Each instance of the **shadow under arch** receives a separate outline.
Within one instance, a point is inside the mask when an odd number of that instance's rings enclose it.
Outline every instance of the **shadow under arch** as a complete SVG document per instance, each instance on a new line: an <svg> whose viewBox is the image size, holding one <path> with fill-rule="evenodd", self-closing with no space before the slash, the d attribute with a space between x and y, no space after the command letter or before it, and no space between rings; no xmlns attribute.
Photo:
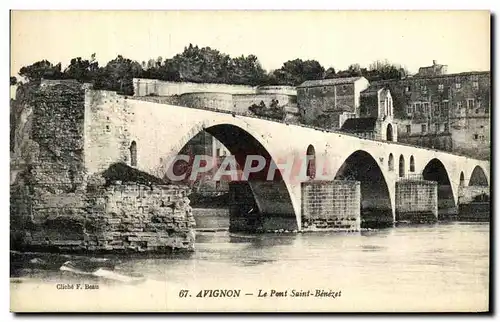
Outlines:
<svg viewBox="0 0 500 322"><path fill-rule="evenodd" d="M390 196L388 186L382 171L376 161L368 152L361 150L357 150L350 155L344 162L337 172L334 180L352 180L360 182L361 196L360 204L361 216L361 227L385 227L392 226L394 222Z"/></svg>
<svg viewBox="0 0 500 322"><path fill-rule="evenodd" d="M470 177L469 182L469 186L488 186L488 180L486 175L484 171L480 166L476 166L473 170Z"/></svg>
<svg viewBox="0 0 500 322"><path fill-rule="evenodd" d="M456 216L458 212L458 209L455 201L454 194L450 179L447 171L443 163L439 159L433 158L435 159L430 160L424 168L422 175L424 180L432 181L437 182L438 188L437 186L438 204L438 219L447 219L445 218Z"/></svg>
<svg viewBox="0 0 500 322"><path fill-rule="evenodd" d="M238 171L238 181L225 175L221 178L227 184L229 209L229 230L233 232L239 231L256 232L280 229L293 230L299 229L289 189L279 170L275 170L273 179L268 181L267 178L270 166L275 166L275 162L266 148L251 134L238 126L230 124L218 124L204 128L194 134L180 150L179 154L187 153L185 147L189 145L192 140L203 132L216 139L230 152L231 156L214 156L210 148L204 150L212 155L207 156L214 164L205 182L210 181L219 168L229 169L224 162L229 158L234 157ZM241 177L247 157L251 155L263 157L266 163L262 170L250 173L247 180ZM188 164L177 161L170 165L176 175L181 164L180 172L192 170L195 155L191 153ZM254 167L258 165L258 161L254 161L250 164Z"/></svg>

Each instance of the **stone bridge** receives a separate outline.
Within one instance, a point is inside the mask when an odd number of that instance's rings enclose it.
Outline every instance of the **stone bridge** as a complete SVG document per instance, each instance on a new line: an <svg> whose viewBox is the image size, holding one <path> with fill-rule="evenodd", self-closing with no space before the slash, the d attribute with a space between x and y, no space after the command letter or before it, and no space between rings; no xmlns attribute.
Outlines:
<svg viewBox="0 0 500 322"><path fill-rule="evenodd" d="M247 155L260 155L272 161L272 165L279 169L286 161L313 159L312 166L299 168L307 172L305 176L292 176L282 170L278 170L276 179L271 183L263 181L263 171L252 175L249 179L248 188L237 188L251 193L257 207L270 220L266 227L301 230L308 211L318 211L310 201L315 198L327 198L332 191L348 191L332 187L322 190L323 185L329 182L339 184L344 180L358 181L360 186L344 197L350 201L358 188L359 201L352 209L361 208L361 215L370 213L384 217L389 222L397 221L398 209L414 202L419 203L420 198L439 210L439 214L456 213L460 196L468 186L490 186L490 162L450 153L393 142L365 139L339 132L334 132L213 110L198 109L155 103L117 95L111 92L87 90L85 94L84 147L85 166L89 174L101 171L116 162L124 162L139 169L159 176L170 166L169 161L200 131L207 131L226 146L240 164ZM412 193L397 186L407 182L413 182L417 190ZM437 187L429 193L425 191L425 183L430 181L436 183ZM319 212L323 208L336 206L327 203L319 206ZM310 188L317 182L317 187Z"/></svg>

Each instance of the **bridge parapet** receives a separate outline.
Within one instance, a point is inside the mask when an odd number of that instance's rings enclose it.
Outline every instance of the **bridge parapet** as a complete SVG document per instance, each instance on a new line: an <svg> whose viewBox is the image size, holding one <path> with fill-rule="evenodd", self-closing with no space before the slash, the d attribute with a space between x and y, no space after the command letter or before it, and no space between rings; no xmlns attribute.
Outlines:
<svg viewBox="0 0 500 322"><path fill-rule="evenodd" d="M179 107L186 108L197 109L202 110L226 114L230 114L234 117L239 116L258 119L279 123L283 124L296 126L304 128L312 129L323 132L328 133L332 133L341 135L349 137L354 137L361 140L366 141L378 142L395 146L403 146L417 148L423 150L449 154L467 158L474 159L468 155L462 154L457 152L447 151L440 150L421 146L413 145L408 143L383 140L379 139L362 137L354 134L337 130L333 130L315 126L309 125L304 124L297 121L291 120L286 120L271 118L263 116L254 115L221 109L208 107L203 107L181 106ZM139 97L128 97L129 99L138 100L143 100ZM167 103L159 102L157 103L162 104L169 104ZM487 160L479 160L482 161L489 161Z"/></svg>

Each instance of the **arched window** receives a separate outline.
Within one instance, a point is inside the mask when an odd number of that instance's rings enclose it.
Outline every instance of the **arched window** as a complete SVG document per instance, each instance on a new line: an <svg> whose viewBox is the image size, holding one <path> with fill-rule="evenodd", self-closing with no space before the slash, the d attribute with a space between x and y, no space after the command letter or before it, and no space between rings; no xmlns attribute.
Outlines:
<svg viewBox="0 0 500 322"><path fill-rule="evenodd" d="M393 141L393 129L391 124L388 124L387 127L386 136L386 140L389 141Z"/></svg>
<svg viewBox="0 0 500 322"><path fill-rule="evenodd" d="M315 165L316 167L315 160L315 149L313 145L309 145L307 149L307 156L306 161L307 159L307 171L306 173L307 177L312 178L314 178L316 173L316 170Z"/></svg>
<svg viewBox="0 0 500 322"><path fill-rule="evenodd" d="M137 145L135 141L132 141L132 142L129 149L130 149L130 152L131 166L135 167L136 165L137 167Z"/></svg>
<svg viewBox="0 0 500 322"><path fill-rule="evenodd" d="M413 154L410 158L410 167L409 171L411 172L415 172L415 164Z"/></svg>
<svg viewBox="0 0 500 322"><path fill-rule="evenodd" d="M459 185L462 186L464 186L464 180L465 182L464 174L462 171L460 174L460 181Z"/></svg>
<svg viewBox="0 0 500 322"><path fill-rule="evenodd" d="M399 177L404 177L405 175L405 163L404 156L402 155L400 155L399 162Z"/></svg>
<svg viewBox="0 0 500 322"><path fill-rule="evenodd" d="M394 158L392 154L392 153L389 155L388 166L389 171L393 171L394 169Z"/></svg>

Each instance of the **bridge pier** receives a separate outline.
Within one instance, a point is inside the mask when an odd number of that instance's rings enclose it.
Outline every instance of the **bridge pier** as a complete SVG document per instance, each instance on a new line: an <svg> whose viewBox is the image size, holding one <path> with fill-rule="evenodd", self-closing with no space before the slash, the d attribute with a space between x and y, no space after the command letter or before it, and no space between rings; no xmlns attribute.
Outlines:
<svg viewBox="0 0 500 322"><path fill-rule="evenodd" d="M229 207L230 221L229 231L233 232L264 232L281 230L285 231L296 231L299 229L294 210L289 197L285 186L283 182L247 181L249 182L231 182L229 185L230 203Z"/></svg>
<svg viewBox="0 0 500 322"><path fill-rule="evenodd" d="M438 182L421 180L412 180L406 179L396 182L396 221L421 222L436 222L438 219Z"/></svg>
<svg viewBox="0 0 500 322"><path fill-rule="evenodd" d="M490 221L490 188L487 186L459 186L458 211L458 219L464 221Z"/></svg>
<svg viewBox="0 0 500 322"><path fill-rule="evenodd" d="M302 190L302 198L301 221L303 230L323 230L348 231L360 231L360 222L361 208L360 210L361 195L360 182L356 181L335 180L333 181L315 181L303 182L301 186Z"/></svg>

